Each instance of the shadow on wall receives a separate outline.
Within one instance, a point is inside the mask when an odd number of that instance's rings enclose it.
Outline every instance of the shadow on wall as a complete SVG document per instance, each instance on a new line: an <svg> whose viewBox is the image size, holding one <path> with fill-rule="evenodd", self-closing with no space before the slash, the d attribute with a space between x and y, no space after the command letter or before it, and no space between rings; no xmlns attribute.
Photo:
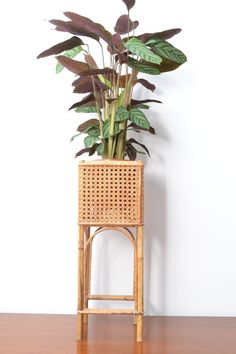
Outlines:
<svg viewBox="0 0 236 354"><path fill-rule="evenodd" d="M166 221L166 187L165 178L162 176L150 176L146 173L145 180L145 216L144 239L144 257L145 261L144 276L145 291L144 295L145 303L145 315L161 315L165 314L165 309L166 305L165 301L166 295Z"/></svg>

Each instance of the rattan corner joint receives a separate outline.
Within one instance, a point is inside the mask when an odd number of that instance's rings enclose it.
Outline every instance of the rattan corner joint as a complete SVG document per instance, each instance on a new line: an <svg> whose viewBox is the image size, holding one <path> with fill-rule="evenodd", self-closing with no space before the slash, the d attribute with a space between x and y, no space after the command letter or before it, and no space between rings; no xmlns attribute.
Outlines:
<svg viewBox="0 0 236 354"><path fill-rule="evenodd" d="M143 218L143 179L144 167L142 161L106 160L100 160L96 161L81 161L79 164L79 216L78 220L79 228L78 257L78 327L77 340L83 339L83 330L84 324L88 322L88 314L121 314L134 316L134 323L137 327L136 338L138 342L142 342L143 324ZM95 236L106 230L114 230L118 231L128 238L134 247L134 264L133 295L95 295L90 293L92 252L92 243ZM134 301L134 309L106 309L88 308L89 300L111 300ZM136 232L135 236L128 227L136 227ZM96 227L95 231L91 234L91 227Z"/></svg>

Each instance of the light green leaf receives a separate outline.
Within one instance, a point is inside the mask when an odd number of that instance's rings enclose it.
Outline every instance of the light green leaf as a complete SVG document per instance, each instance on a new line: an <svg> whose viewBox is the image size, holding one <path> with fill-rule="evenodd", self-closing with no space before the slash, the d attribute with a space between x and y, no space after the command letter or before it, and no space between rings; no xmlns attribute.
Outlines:
<svg viewBox="0 0 236 354"><path fill-rule="evenodd" d="M122 122L120 121L128 120L129 118L129 112L125 107L121 106L122 107L119 107L116 113L116 118L115 118L117 122Z"/></svg>
<svg viewBox="0 0 236 354"><path fill-rule="evenodd" d="M162 62L162 58L158 55L152 52L140 39L133 37L128 41L124 43L124 45L131 53L135 54L140 57L146 61L157 64L159 64Z"/></svg>
<svg viewBox="0 0 236 354"><path fill-rule="evenodd" d="M104 121L103 126L103 136L104 138L108 138L109 136L109 124L110 126L109 122L110 123L109 119L108 119Z"/></svg>
<svg viewBox="0 0 236 354"><path fill-rule="evenodd" d="M115 123L114 128L114 133L111 135L109 132L110 125L110 121L108 118L103 124L103 137L106 138L110 138L108 137L116 135L122 130L120 129L119 128L119 123Z"/></svg>
<svg viewBox="0 0 236 354"><path fill-rule="evenodd" d="M106 79L103 75L98 75L99 80L104 84L110 88L112 88L112 84L110 80Z"/></svg>
<svg viewBox="0 0 236 354"><path fill-rule="evenodd" d="M86 136L84 139L84 144L85 148L89 148L89 147L93 146L94 143L99 140L99 138L94 136Z"/></svg>
<svg viewBox="0 0 236 354"><path fill-rule="evenodd" d="M83 133L78 133L74 135L73 135L70 140L71 143L76 137L77 137L81 135Z"/></svg>
<svg viewBox="0 0 236 354"><path fill-rule="evenodd" d="M124 89L119 96L118 101L119 106L123 105L125 97L126 91L125 89Z"/></svg>
<svg viewBox="0 0 236 354"><path fill-rule="evenodd" d="M77 107L75 110L75 112L80 113L93 113L97 112L97 108L94 106L89 106L87 107Z"/></svg>
<svg viewBox="0 0 236 354"><path fill-rule="evenodd" d="M136 108L131 108L130 111L130 121L134 123L138 126L145 129L149 129L150 128L150 124L148 120L144 114L140 109Z"/></svg>
<svg viewBox="0 0 236 354"><path fill-rule="evenodd" d="M162 57L168 59L177 63L182 64L187 61L187 58L183 52L176 48L168 42L164 40L158 39L151 39L151 40L146 43L146 44L150 46L154 52L158 54Z"/></svg>
<svg viewBox="0 0 236 354"><path fill-rule="evenodd" d="M80 46L76 46L76 47L69 50L65 51L63 55L67 57L72 59L73 58L82 51L83 51L83 48ZM56 68L56 74L60 73L64 68L63 64L57 63Z"/></svg>
<svg viewBox="0 0 236 354"><path fill-rule="evenodd" d="M90 127L87 131L88 135L90 136L99 137L100 135L100 129L98 127L94 126Z"/></svg>
<svg viewBox="0 0 236 354"><path fill-rule="evenodd" d="M140 72L141 72L152 75L156 75L160 74L160 69L156 66L152 66L152 65L147 63L147 62L144 63L129 57L128 60L128 65L132 68Z"/></svg>
<svg viewBox="0 0 236 354"><path fill-rule="evenodd" d="M99 156L103 154L104 152L104 146L105 148L104 143L102 143L100 144L96 147L96 150Z"/></svg>

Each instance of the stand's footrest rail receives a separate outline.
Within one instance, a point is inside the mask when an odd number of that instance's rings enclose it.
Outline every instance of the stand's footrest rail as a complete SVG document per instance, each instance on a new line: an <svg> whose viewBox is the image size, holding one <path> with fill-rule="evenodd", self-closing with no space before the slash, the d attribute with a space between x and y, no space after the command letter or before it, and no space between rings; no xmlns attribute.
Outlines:
<svg viewBox="0 0 236 354"><path fill-rule="evenodd" d="M130 301L134 301L135 299L133 295L95 295L89 294L87 297L88 300L113 300Z"/></svg>
<svg viewBox="0 0 236 354"><path fill-rule="evenodd" d="M131 309L105 309L85 308L87 309L79 310L76 312L79 314L109 314L126 315L143 315L143 312L139 312L135 310Z"/></svg>

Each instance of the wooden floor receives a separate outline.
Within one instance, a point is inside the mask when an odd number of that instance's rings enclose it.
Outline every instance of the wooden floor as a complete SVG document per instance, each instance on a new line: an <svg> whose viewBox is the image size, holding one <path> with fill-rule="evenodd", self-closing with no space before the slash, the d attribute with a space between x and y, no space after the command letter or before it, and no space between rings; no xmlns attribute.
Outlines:
<svg viewBox="0 0 236 354"><path fill-rule="evenodd" d="M182 317L144 317L144 343L136 343L135 338L135 332L132 323L132 318L128 316L90 316L87 338L80 342L76 342L76 317L71 315L40 315L0 314L0 354L117 354L202 354L210 353L215 354L236 354L236 318Z"/></svg>

